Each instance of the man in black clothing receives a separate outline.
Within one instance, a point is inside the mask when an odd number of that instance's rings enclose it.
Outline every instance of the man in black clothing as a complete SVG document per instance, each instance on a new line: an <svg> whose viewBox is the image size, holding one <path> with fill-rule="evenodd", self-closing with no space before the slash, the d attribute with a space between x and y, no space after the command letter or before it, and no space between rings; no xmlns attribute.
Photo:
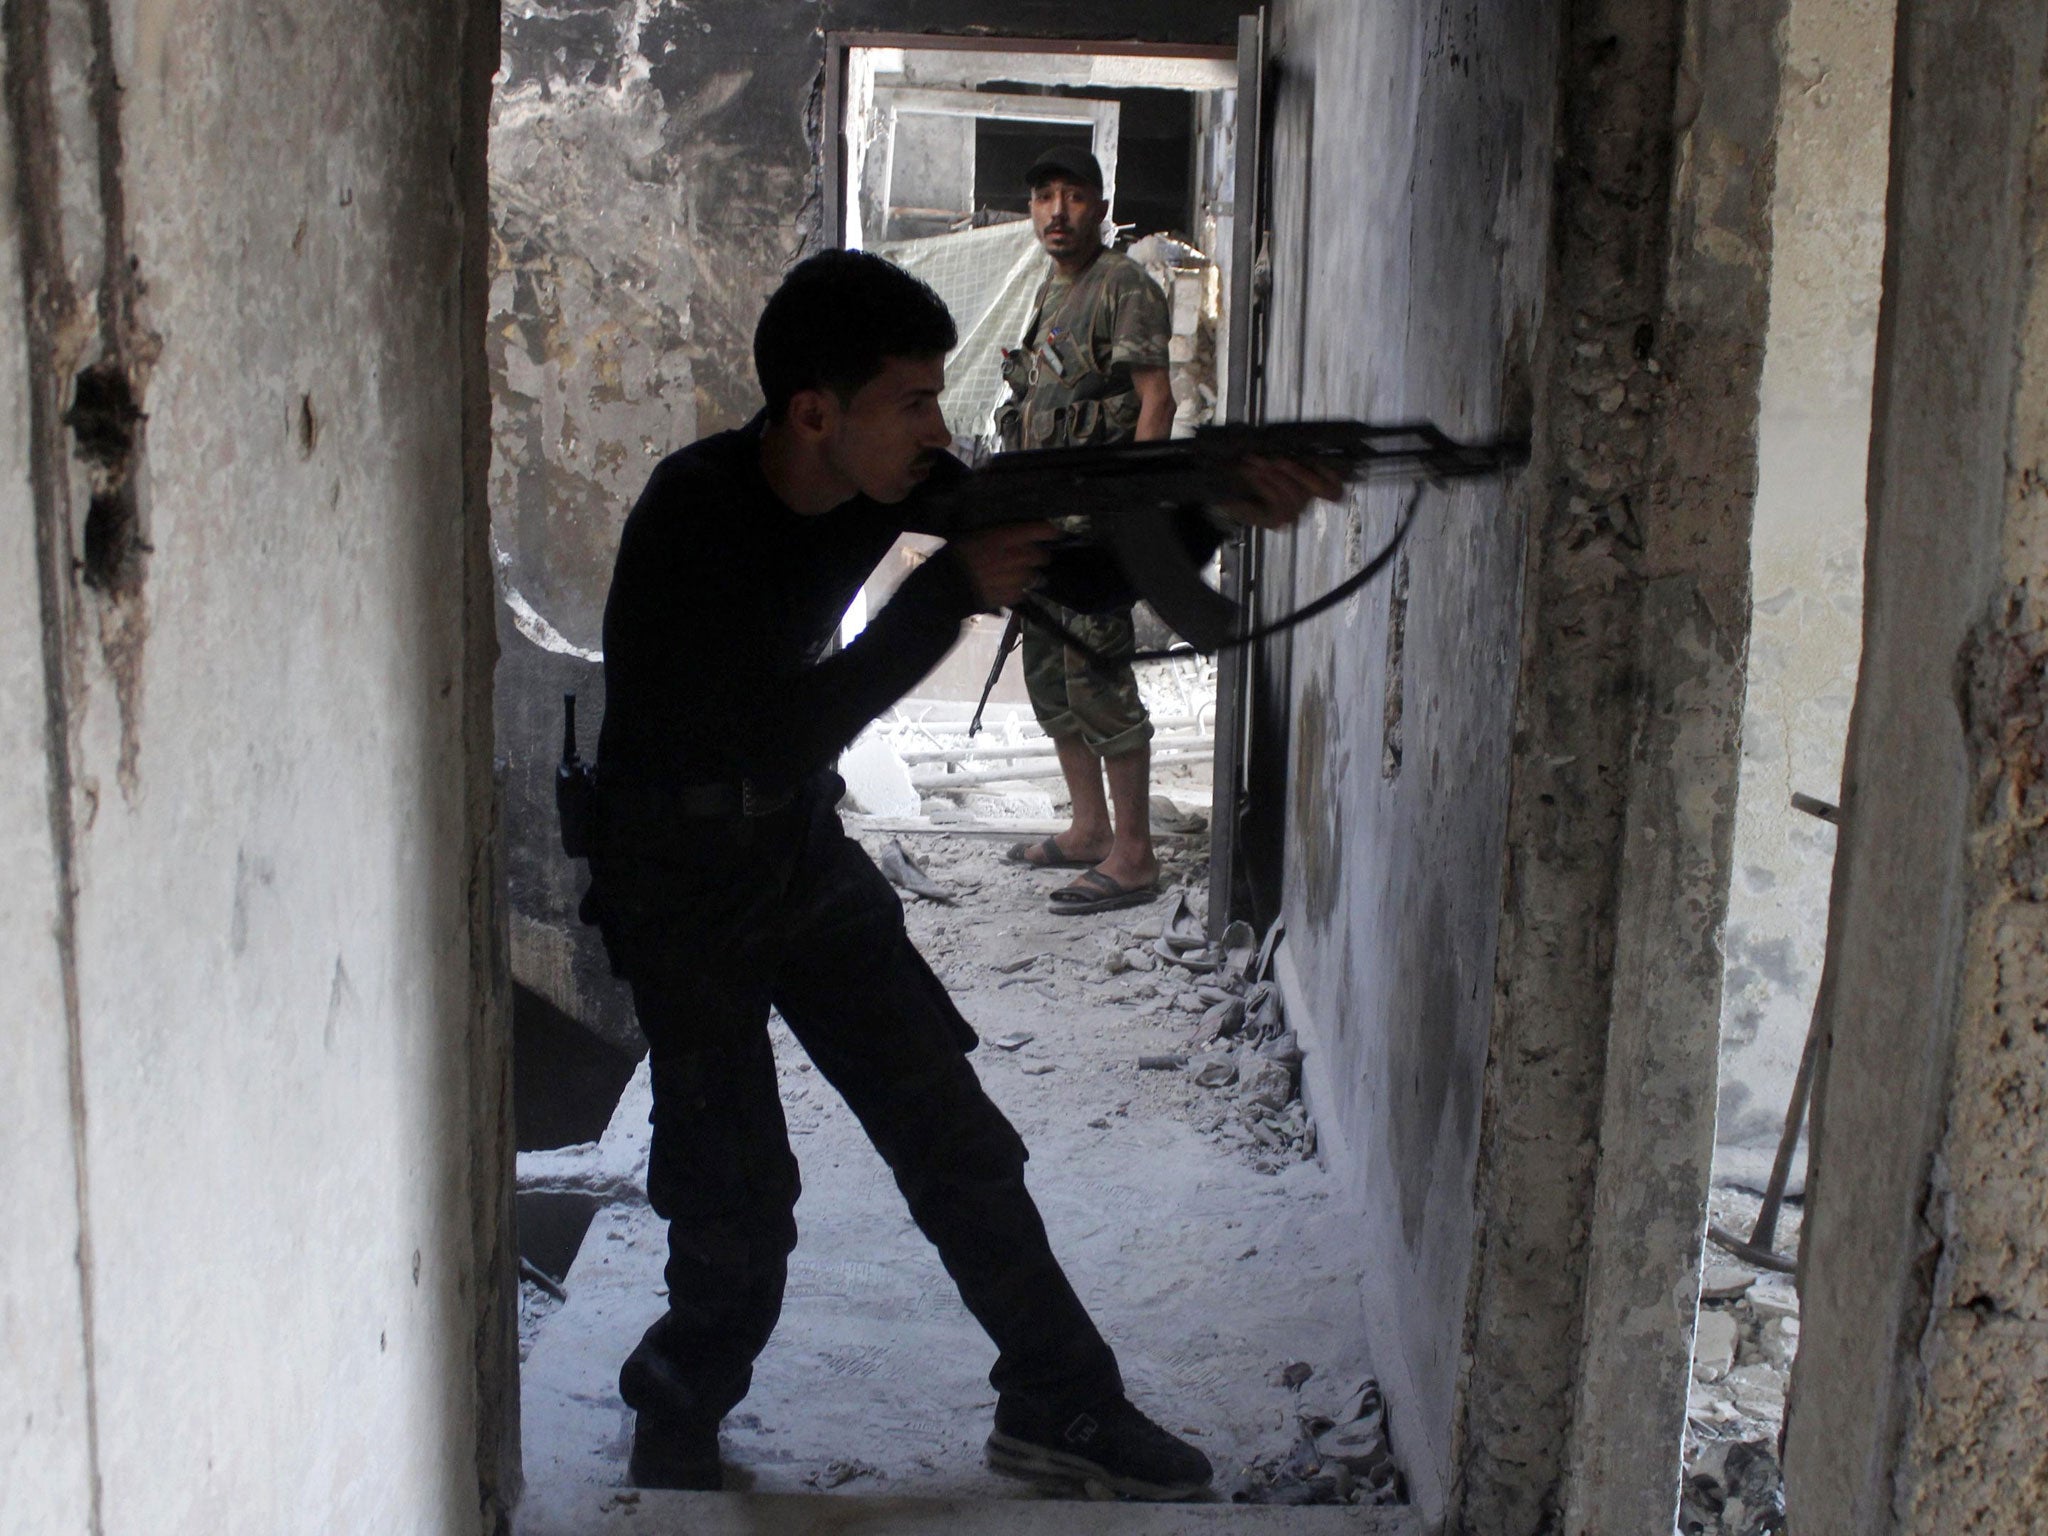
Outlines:
<svg viewBox="0 0 2048 1536"><path fill-rule="evenodd" d="M823 655L845 606L902 530L941 532L920 509L919 485L960 474L937 403L955 327L936 294L878 257L832 251L799 265L766 307L754 343L767 409L746 427L702 440L661 463L625 525L603 626L607 699L599 752L597 829L586 913L600 925L650 1044L653 1099L649 1200L669 1223L668 1308L622 1367L621 1394L638 1415L630 1474L640 1487L719 1487L717 1424L742 1398L780 1310L800 1181L782 1115L766 1023L772 1006L862 1122L969 1308L997 1345L991 1465L1025 1476L1095 1479L1131 1496L1188 1497L1209 1483L1209 1462L1128 1403L1116 1362L1058 1265L1023 1179L1026 1149L967 1064L976 1037L906 935L896 893L838 824L835 755L944 656L968 615L1009 605L1042 579L1058 592L1102 587L1106 573L1071 555L1048 567L1049 526L1007 527L952 541L917 568L851 645ZM1267 501L1299 505L1325 487L1301 476L1266 486Z"/></svg>

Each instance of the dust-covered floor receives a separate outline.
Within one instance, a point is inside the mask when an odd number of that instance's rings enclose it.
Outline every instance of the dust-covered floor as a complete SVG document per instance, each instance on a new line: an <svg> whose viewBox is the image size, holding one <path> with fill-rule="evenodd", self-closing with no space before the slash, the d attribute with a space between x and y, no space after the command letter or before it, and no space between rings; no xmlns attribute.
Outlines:
<svg viewBox="0 0 2048 1536"><path fill-rule="evenodd" d="M1176 884L1200 885L1207 853L1200 838L1166 842L1161 902L1095 918L1053 916L1043 898L1064 877L1004 863L1002 839L906 834L901 843L959 903L907 902L910 930L984 1040L973 1059L984 1083L1032 1148L1029 1180L1069 1274L1118 1352L1135 1402L1210 1454L1223 1495L1248 1464L1298 1445L1304 1408L1337 1416L1367 1375L1355 1231L1326 1174L1292 1147L1276 1148L1192 1070L1140 1070L1139 1058L1188 1052L1207 1007L1194 974L1164 962L1145 970L1146 944L1168 917ZM1035 1489L988 1473L980 1455L995 1397L985 1378L994 1350L964 1309L858 1126L778 1022L773 1028L787 1113L805 1181L785 1310L746 1399L721 1433L729 1488L1033 1498ZM521 1187L588 1188L606 1195L566 1282L566 1303L529 1307L522 1398L527 1523L590 1500L593 1488L624 1488L631 1418L617 1395L616 1367L663 1306L664 1229L644 1204L645 1065L600 1146L521 1157ZM879 857L894 834L866 833L862 839Z"/></svg>

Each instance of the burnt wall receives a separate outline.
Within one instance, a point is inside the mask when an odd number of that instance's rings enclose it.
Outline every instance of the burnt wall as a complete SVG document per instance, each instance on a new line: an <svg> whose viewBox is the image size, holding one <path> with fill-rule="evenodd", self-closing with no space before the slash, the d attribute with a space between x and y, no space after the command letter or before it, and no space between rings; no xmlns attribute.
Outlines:
<svg viewBox="0 0 2048 1536"><path fill-rule="evenodd" d="M506 1531L518 1488L508 1093L489 716L493 645L485 499L483 138L498 13L465 0L235 0L193 9L156 0L20 0L6 6L0 122L0 524L0 852L9 874L0 902L0 1229L0 1529L12 1533Z"/></svg>
<svg viewBox="0 0 2048 1536"><path fill-rule="evenodd" d="M489 338L493 391L492 530L501 588L497 750L506 767L514 968L521 985L622 1047L637 1040L624 990L611 980L593 935L574 920L581 875L554 847L551 771L560 740L560 693L579 692L588 746L600 712L599 626L618 530L655 462L699 436L742 424L757 408L749 342L759 308L792 262L827 243L820 175L826 33L839 30L1234 44L1236 3L1141 0L1110 6L1051 1L912 0L611 0L514 0L504 11L504 58L491 126L491 181L496 237Z"/></svg>
<svg viewBox="0 0 2048 1536"><path fill-rule="evenodd" d="M1268 674L1292 678L1285 895L1291 1014L1308 1030L1311 1103L1345 1174L1371 1264L1364 1278L1375 1365L1387 1387L1399 1449L1425 1514L1441 1517L1453 1496L1453 1434L1474 1223L1474 1187L1494 985L1528 496L1519 482L1492 480L1421 492L1416 530L1387 578L1300 631ZM1557 60L1552 7L1450 4L1371 6L1307 0L1279 8L1271 149L1274 271L1265 409L1270 417L1430 418L1458 437L1528 429L1528 377L1546 283ZM1390 536L1408 489L1378 488L1312 518L1277 556L1291 567L1291 607L1335 585Z"/></svg>
<svg viewBox="0 0 2048 1536"><path fill-rule="evenodd" d="M1648 1530L1672 1517L1714 1104L1714 1054L1748 607L1747 554L1768 267L1770 178L1777 95L1775 12L1719 3L1360 7L1305 2L1282 7L1273 137L1274 274L1267 413L1430 417L1459 435L1530 430L1532 463L1514 480L1423 493L1418 530L1390 579L1294 638L1267 669L1293 699L1285 902L1292 999L1307 1022L1310 1087L1368 1237L1367 1309L1410 1475L1426 1513L1471 1531ZM1382 490L1299 534L1286 556L1295 602L1331 586L1389 533L1400 494Z"/></svg>

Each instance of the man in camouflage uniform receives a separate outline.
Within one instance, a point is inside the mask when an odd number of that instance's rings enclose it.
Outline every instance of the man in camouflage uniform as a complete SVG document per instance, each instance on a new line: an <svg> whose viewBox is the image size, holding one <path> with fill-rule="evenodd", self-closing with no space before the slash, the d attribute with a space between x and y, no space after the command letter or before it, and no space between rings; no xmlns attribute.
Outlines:
<svg viewBox="0 0 2048 1536"><path fill-rule="evenodd" d="M1042 154L1027 173L1033 226L1053 266L1039 292L1021 347L1007 355L1004 373L1012 398L997 412L997 435L1006 451L1167 438L1175 409L1167 372L1169 320L1165 296L1139 266L1103 245L1102 226L1108 211L1100 165L1088 151L1056 146ZM1072 804L1072 824L1058 835L1011 848L1010 858L1039 867L1083 870L1073 883L1051 894L1050 909L1067 915L1104 911L1150 900L1159 875L1149 825L1149 745L1153 731L1127 658L1136 650L1131 607L1084 614L1045 603L1062 628L1114 664L1103 666L1027 615L1021 627L1028 694L1039 723L1054 741Z"/></svg>

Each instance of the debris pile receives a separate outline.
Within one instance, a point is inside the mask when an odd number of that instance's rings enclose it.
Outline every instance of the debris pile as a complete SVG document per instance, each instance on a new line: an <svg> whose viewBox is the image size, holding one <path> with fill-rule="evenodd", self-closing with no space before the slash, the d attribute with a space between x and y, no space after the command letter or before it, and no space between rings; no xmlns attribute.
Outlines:
<svg viewBox="0 0 2048 1536"><path fill-rule="evenodd" d="M1683 1536L1775 1536L1786 1529L1783 1480L1774 1439L1710 1441L1704 1444L1688 1469L1682 1486L1676 1530Z"/></svg>
<svg viewBox="0 0 2048 1536"><path fill-rule="evenodd" d="M1256 1458L1240 1474L1230 1492L1232 1502L1284 1506L1339 1504L1386 1506L1407 1503L1405 1482L1393 1456L1381 1391L1376 1380L1367 1379L1334 1416L1303 1408L1297 1413L1295 1441L1286 1449ZM1314 1373L1305 1363L1294 1363L1279 1372L1279 1382L1297 1391Z"/></svg>
<svg viewBox="0 0 2048 1536"><path fill-rule="evenodd" d="M1701 1286L1677 1532L1685 1536L1769 1536L1786 1528L1783 1482L1778 1452L1790 1372L1800 1335L1798 1298L1792 1277L1710 1257ZM1747 1231L1758 1207L1754 1192L1719 1186L1710 1197L1711 1219L1730 1230ZM1780 1242L1796 1251L1801 1210L1795 1201L1781 1212Z"/></svg>
<svg viewBox="0 0 2048 1536"><path fill-rule="evenodd" d="M1316 1154L1316 1126L1299 1098L1303 1053L1294 1033L1286 1027L1280 993L1270 969L1281 930L1277 924L1260 944L1248 924L1233 921L1213 945L1183 893L1156 937L1143 949L1109 949L1104 962L1107 970L1177 968L1186 973L1201 1018L1184 1053L1141 1057L1140 1068L1179 1068L1214 1098L1195 1115L1198 1130L1244 1149L1257 1170L1268 1174Z"/></svg>
<svg viewBox="0 0 2048 1536"><path fill-rule="evenodd" d="M558 1284L552 1290L522 1273L519 1290L518 1315L518 1354L522 1364L529 1357L542 1324L563 1305L565 1298Z"/></svg>

